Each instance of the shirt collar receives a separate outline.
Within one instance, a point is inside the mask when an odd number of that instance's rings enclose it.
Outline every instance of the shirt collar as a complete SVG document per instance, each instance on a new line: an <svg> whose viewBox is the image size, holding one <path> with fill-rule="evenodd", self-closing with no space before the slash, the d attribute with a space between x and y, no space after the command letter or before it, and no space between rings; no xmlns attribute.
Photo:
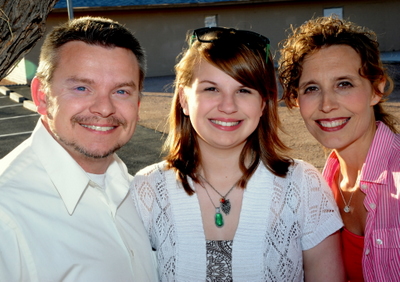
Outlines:
<svg viewBox="0 0 400 282"><path fill-rule="evenodd" d="M106 193L109 199L110 203L110 207L115 217L116 211L128 194L130 182L132 181L133 177L129 174L126 166L120 158L114 153L114 161L110 165L106 172L106 177L105 181L106 185Z"/></svg>
<svg viewBox="0 0 400 282"><path fill-rule="evenodd" d="M386 125L379 121L377 123L377 130L362 168L360 177L360 181L371 182L375 183L386 184L387 178L387 168L390 157L392 144L394 141L395 135ZM331 187L334 175L339 166L339 162L336 155L335 151L332 151L327 160L323 172L324 177L331 176L331 178L326 180Z"/></svg>
<svg viewBox="0 0 400 282"><path fill-rule="evenodd" d="M49 177L53 183L70 215L73 213L83 194L89 185L90 179L86 173L82 168L70 155L51 135L44 126L40 119L32 134L32 148L46 171ZM115 210L125 197L127 193L129 185L129 176L126 167L118 157L114 153L114 160L109 167L106 173L106 187L110 187L109 196ZM112 187L118 187L118 189L110 188Z"/></svg>
<svg viewBox="0 0 400 282"><path fill-rule="evenodd" d="M361 177L361 181L373 182L377 183L386 184L387 178L387 169L390 158L392 147L394 141L395 135L385 124L379 121L377 124L377 130L367 156L362 172Z"/></svg>
<svg viewBox="0 0 400 282"><path fill-rule="evenodd" d="M327 159L323 170L322 173L327 182L330 187L332 187L333 181L335 180L334 177L336 172L339 168L340 164L335 151L333 150L332 150Z"/></svg>

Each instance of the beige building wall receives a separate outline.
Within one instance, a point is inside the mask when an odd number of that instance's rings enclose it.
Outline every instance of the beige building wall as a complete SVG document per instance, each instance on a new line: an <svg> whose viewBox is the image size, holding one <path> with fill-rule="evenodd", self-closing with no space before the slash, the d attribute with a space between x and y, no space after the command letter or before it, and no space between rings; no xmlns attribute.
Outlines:
<svg viewBox="0 0 400 282"><path fill-rule="evenodd" d="M216 15L220 26L235 27L241 29L249 29L260 33L268 37L271 41L272 52L278 52L278 43L286 37L286 30L292 25L296 26L313 17L322 16L325 8L343 7L343 18L368 27L377 33L380 44L381 51L400 51L400 0L367 1L369 0L355 1L255 1L240 1L233 4L215 5L211 6L193 5L189 7L171 6L161 8L131 9L115 11L106 9L100 11L88 10L75 10L73 16L78 17L87 15L108 17L116 20L124 24L135 33L147 52L148 60L148 77L172 75L174 73L173 69L178 55L186 45L184 41L188 30L204 27L204 17ZM47 23L49 31L52 26L68 19L67 11L60 12L54 11L49 15ZM32 63L37 65L41 40L25 58Z"/></svg>
<svg viewBox="0 0 400 282"><path fill-rule="evenodd" d="M28 83L26 71L27 67L25 63L25 57L18 62L11 71L5 78L8 81L13 82L13 84L20 84L24 85Z"/></svg>

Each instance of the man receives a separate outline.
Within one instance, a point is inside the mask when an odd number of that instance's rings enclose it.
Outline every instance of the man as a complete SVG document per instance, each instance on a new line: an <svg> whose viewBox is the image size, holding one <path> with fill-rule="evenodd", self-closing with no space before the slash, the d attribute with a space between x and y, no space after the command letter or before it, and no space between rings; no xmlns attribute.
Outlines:
<svg viewBox="0 0 400 282"><path fill-rule="evenodd" d="M131 200L127 196L131 178L123 162L113 153L131 139L136 125L145 70L145 59L144 52L135 37L125 28L116 22L102 18L84 17L71 21L56 28L47 36L42 48L37 75L31 83L32 98L41 116L35 129L30 137L0 161L0 281L156 281L155 262L146 233Z"/></svg>

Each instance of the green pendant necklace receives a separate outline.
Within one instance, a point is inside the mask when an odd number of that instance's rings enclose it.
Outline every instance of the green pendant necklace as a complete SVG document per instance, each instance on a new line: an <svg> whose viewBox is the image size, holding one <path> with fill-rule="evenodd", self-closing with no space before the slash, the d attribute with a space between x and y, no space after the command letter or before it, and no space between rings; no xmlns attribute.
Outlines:
<svg viewBox="0 0 400 282"><path fill-rule="evenodd" d="M203 176L199 174L199 177L205 182L217 193L221 196L220 201L220 205L219 207L215 206L213 201L212 200L206 187L200 181L199 183L206 191L207 194L211 202L214 207L216 212L215 215L215 223L217 227L222 227L224 224L223 216L221 212L221 210L227 215L228 215L231 209L231 204L228 198L227 200L226 198L228 195L233 189L237 184L237 182L233 185L225 195L223 195L212 186Z"/></svg>

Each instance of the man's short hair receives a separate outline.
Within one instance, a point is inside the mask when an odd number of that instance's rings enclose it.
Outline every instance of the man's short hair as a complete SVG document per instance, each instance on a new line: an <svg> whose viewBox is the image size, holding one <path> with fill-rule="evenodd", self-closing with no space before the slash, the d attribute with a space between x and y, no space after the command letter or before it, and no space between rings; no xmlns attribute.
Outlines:
<svg viewBox="0 0 400 282"><path fill-rule="evenodd" d="M43 86L43 90L48 91L55 70L58 64L59 58L59 48L65 44L72 41L81 41L88 44L111 48L118 47L125 48L131 50L137 58L139 65L139 90L143 90L143 84L146 71L146 60L145 53L139 42L127 28L117 22L110 19L99 17L92 17L88 16L71 20L54 28L46 37L41 50L39 66L36 75L41 81Z"/></svg>

